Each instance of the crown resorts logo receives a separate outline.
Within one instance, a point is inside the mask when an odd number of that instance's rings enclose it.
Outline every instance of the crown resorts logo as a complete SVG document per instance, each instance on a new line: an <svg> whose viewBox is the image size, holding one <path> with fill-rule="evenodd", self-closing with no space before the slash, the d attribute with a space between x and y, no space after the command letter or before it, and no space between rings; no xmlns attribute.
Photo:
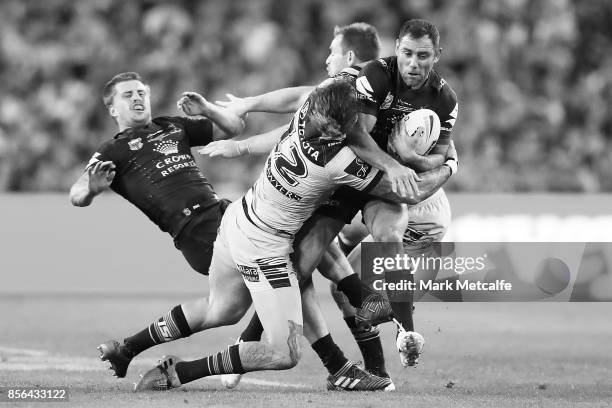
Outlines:
<svg viewBox="0 0 612 408"><path fill-rule="evenodd" d="M159 153L163 153L165 155L177 154L178 152L178 141L174 140L164 140L156 145L156 146L153 150Z"/></svg>

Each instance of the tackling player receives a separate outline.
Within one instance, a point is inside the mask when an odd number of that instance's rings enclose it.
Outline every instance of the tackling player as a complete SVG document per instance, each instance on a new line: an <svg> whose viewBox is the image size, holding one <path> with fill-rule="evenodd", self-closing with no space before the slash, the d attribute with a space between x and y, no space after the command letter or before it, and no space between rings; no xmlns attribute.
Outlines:
<svg viewBox="0 0 612 408"><path fill-rule="evenodd" d="M274 369L279 370L291 368L299 361L301 353L298 337L302 332L302 311L297 279L290 255L294 236L321 201L339 185L344 184L394 200L415 203L425 197L410 198L399 196L391 191L393 181L385 174L373 168L361 178L350 173L351 166L359 160L345 144L345 133L355 122L358 109L354 89L348 81L340 79L328 82L317 88L294 116L293 121L268 159L259 179L240 201L230 204L223 217L211 264L211 287L210 300L203 310L205 318L215 309L214 315L243 316L249 305L249 292L268 338L268 342L254 341L231 345L228 349L199 360L185 362L174 356L164 357L160 364L146 373L136 385L135 390L174 388L196 379L212 375ZM423 173L420 178L423 190L431 191L449 171L446 167ZM214 301L220 297L230 297L240 303L231 307ZM338 381L349 380L351 389L366 378L349 379L345 377ZM383 383L390 384L389 380L377 377Z"/></svg>

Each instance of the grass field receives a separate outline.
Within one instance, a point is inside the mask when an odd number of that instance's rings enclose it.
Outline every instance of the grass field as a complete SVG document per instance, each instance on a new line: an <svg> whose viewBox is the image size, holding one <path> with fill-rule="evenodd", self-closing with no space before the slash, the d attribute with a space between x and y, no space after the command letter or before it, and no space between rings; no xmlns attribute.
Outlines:
<svg viewBox="0 0 612 408"><path fill-rule="evenodd" d="M273 407L277 406L404 407L489 407L510 406L563 407L612 406L612 328L609 303L420 303L417 309L417 323L427 341L425 352L417 369L402 369L393 346L393 328L388 325L383 328L383 341L390 371L398 389L392 393L339 393L324 391L325 371L308 345L299 367L289 371L248 374L237 390L227 390L214 378L197 381L180 390L163 393L133 394L131 384L164 353L173 353L190 359L211 353L230 342L240 332L238 327L223 328L149 350L138 357L125 380L116 380L97 358L96 344L107 339L131 334L184 299L183 295L157 297L138 295L4 295L0 299L3 329L0 333L0 385L24 387L45 386L70 386L70 403L52 403L57 406L117 407L226 406ZM332 334L351 360L359 360L359 353L338 314L331 311L328 315ZM334 310L330 297L321 292L321 304L324 310ZM32 406L49 405L34 402ZM13 406L29 406L22 402Z"/></svg>

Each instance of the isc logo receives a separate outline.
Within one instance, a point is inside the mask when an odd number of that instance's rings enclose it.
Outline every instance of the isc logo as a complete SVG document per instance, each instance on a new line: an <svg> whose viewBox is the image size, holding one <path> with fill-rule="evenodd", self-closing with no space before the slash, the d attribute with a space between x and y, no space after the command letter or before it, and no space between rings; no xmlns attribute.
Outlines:
<svg viewBox="0 0 612 408"><path fill-rule="evenodd" d="M165 321L160 321L162 322L157 322L157 325L159 332L163 338L165 342L173 340L173 337L171 333L169 328L167 326Z"/></svg>

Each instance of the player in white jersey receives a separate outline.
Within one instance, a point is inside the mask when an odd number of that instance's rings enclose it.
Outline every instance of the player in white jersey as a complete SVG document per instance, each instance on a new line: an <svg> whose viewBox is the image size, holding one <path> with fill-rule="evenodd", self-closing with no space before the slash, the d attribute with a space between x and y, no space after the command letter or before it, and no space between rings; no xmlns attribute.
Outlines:
<svg viewBox="0 0 612 408"><path fill-rule="evenodd" d="M307 250L311 253L318 253L340 229L345 222L349 222L355 213L364 206L364 218L369 227L366 229L360 218L359 224L366 233L359 235L359 242L368 232L372 233L376 241L397 242L398 246L393 252L400 252L402 239L410 236L427 235L431 225L438 225L432 229L445 229L450 208L442 190L437 191L435 196L409 209L395 204L371 199L365 195L341 188L325 205L319 208L311 220L319 219L323 221L316 224L320 240ZM378 48L372 44L372 38L376 38L376 32L373 27L363 23L357 23L336 28L330 48L331 53L326 62L329 75L357 76L365 62L378 56ZM271 93L245 99L230 97L230 101L222 104L242 114L248 111L271 111L282 112L296 102L307 87L297 87L271 92ZM364 358L366 369L379 375L387 375L385 367L377 328L365 328L355 323L353 308L352 313L344 317L357 341ZM202 149L213 156L235 157L244 153L263 152L270 148L262 139L253 138L242 141L228 141L216 142ZM336 282L351 271L346 259L335 245L331 245L327 252L317 267L321 273ZM253 327L252 321L240 338L255 338ZM447 155L457 154L452 150ZM347 301L341 294L341 301Z"/></svg>
<svg viewBox="0 0 612 408"><path fill-rule="evenodd" d="M202 314L207 315L214 309L216 296L230 296L243 301L231 310L214 310L215 314L224 313L234 316L245 313L251 298L268 336L268 342L246 342L231 346L227 350L195 361L185 362L173 356L165 357L158 366L146 373L136 386L136 390L173 388L202 377L211 375L273 369L279 370L294 367L300 359L299 335L302 331L302 315L299 289L290 256L294 234L320 203L336 187L343 184L394 200L415 203L424 197L413 198L401 197L391 191L391 181L384 173L372 168L355 175L362 168L354 168L361 162L344 143L345 132L356 122L357 106L354 89L346 80L335 80L316 89L303 107L295 116L291 126L269 157L261 176L247 196L229 206L223 218L214 250L210 273L211 285L210 300ZM429 189L446 175L444 168L421 175L424 190ZM271 206L276 210L276 217L264 214ZM221 295L212 290L221 287L226 288ZM241 273L243 285L237 284Z"/></svg>

